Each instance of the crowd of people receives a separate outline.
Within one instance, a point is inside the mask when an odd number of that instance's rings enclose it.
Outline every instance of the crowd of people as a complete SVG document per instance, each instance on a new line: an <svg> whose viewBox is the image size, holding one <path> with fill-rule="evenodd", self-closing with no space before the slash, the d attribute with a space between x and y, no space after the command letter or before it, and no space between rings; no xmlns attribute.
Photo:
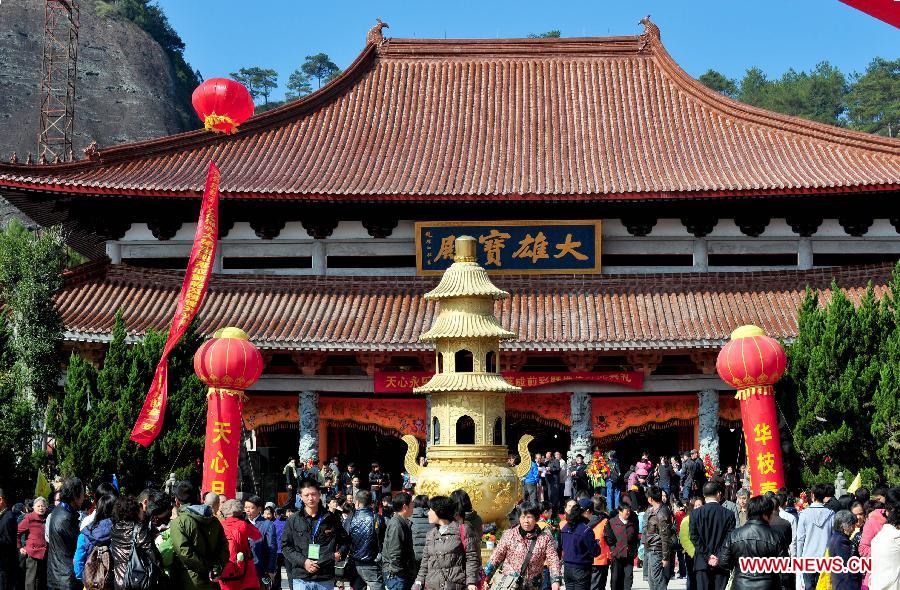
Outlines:
<svg viewBox="0 0 900 590"><path fill-rule="evenodd" d="M602 483L584 476L584 457L576 456L570 466L559 453L537 455L523 483L524 494L497 542L493 523L484 524L464 490L432 498L415 494L415 478L404 477L401 491L391 491L390 477L375 463L365 476L352 465L289 462L284 471L288 501L280 506L251 495L232 498L201 492L189 482L176 482L163 491L148 489L133 497L104 482L88 495L79 479L64 480L52 498L39 498L14 506L0 489L0 589L210 589L237 590L282 587L282 571L291 590L333 590L336 586L364 590L631 590L635 568L641 568L651 590L665 589L673 577L685 578L688 590L775 590L896 590L900 589L900 488L861 489L837 497L829 485L812 486L809 504L798 511L796 500L785 490L751 498L741 480L694 470L694 451L681 460L652 463L647 456L624 471L610 468ZM873 570L866 574L841 573L793 575L742 571L740 557L820 557L828 555L847 561L853 556L872 557ZM619 467L614 454L609 453L606 465ZM482 550L493 549L483 563Z"/></svg>

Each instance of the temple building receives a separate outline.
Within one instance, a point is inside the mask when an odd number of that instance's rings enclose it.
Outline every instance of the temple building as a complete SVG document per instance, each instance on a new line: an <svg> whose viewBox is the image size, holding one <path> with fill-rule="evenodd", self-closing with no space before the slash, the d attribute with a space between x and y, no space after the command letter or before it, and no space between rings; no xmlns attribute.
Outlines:
<svg viewBox="0 0 900 590"><path fill-rule="evenodd" d="M640 35L599 38L457 40L384 38L374 30L360 56L334 81L311 95L252 118L233 136L198 131L86 152L84 160L60 164L0 163L0 194L41 225L64 224L72 246L93 260L68 274L58 304L65 322L67 346L94 360L102 357L118 309L122 309L131 338L169 325L191 244L209 159L222 169L220 239L214 278L199 316L201 330L239 325L263 352L267 368L246 404L245 426L255 444L254 461L269 490L289 454L319 455L363 462L378 458L395 476L401 471L407 433L427 443L448 433L431 433L428 400L412 394L436 369L435 345L418 339L435 321L435 302L422 299L452 260L452 239L467 234L478 240L478 260L509 298L494 302L501 327L517 335L476 364L497 367L520 392L507 394L504 442L532 433L534 450L617 449L626 462L645 449L657 457L697 446L722 466L737 462L741 449L738 407L714 370L715 355L735 326L755 323L773 337L789 341L796 333L796 312L806 286L828 290L833 279L857 299L869 281L884 282L900 252L900 141L802 120L741 104L698 84L667 54L656 25L646 20ZM472 359L455 359L458 372Z"/></svg>

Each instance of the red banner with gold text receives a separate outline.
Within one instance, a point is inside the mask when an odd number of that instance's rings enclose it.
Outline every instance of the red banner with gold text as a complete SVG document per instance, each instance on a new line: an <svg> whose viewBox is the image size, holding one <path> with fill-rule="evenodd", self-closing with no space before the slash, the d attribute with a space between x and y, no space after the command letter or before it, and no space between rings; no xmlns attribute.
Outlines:
<svg viewBox="0 0 900 590"><path fill-rule="evenodd" d="M743 428L747 451L747 464L750 475L752 496L762 495L769 491L775 492L783 486L785 482L777 414L774 396L772 393L765 394L755 393L740 402Z"/></svg>
<svg viewBox="0 0 900 590"><path fill-rule="evenodd" d="M186 272L167 340L148 393L130 438L143 446L149 446L161 431L167 402L167 358L194 318L202 302L208 286L214 262L218 235L218 204L220 172L211 160L209 167L197 228Z"/></svg>
<svg viewBox="0 0 900 590"><path fill-rule="evenodd" d="M630 389L639 390L643 388L644 373L640 372L523 372L507 371L502 373L505 379L512 385L526 389L536 388L558 383L577 382L600 382L620 385ZM382 394L411 393L413 388L425 385L433 376L433 372L421 371L376 371L374 377L374 392Z"/></svg>
<svg viewBox="0 0 900 590"><path fill-rule="evenodd" d="M203 492L213 492L231 497L235 495L238 472L238 458L242 421L243 393L230 390L219 390L210 388L208 398L208 407L203 469Z"/></svg>

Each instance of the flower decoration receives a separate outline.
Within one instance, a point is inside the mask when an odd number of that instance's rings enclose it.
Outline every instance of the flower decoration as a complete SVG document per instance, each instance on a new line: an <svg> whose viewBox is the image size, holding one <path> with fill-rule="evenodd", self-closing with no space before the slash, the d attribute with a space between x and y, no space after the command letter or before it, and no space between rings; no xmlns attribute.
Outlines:
<svg viewBox="0 0 900 590"><path fill-rule="evenodd" d="M704 464L705 472L707 479L711 479L715 476L717 471L717 467L712 463L711 457L708 453L704 455Z"/></svg>
<svg viewBox="0 0 900 590"><path fill-rule="evenodd" d="M594 488L605 486L605 479L609 476L610 468L602 452L598 450L593 453L591 461L586 469L586 473L591 483Z"/></svg>

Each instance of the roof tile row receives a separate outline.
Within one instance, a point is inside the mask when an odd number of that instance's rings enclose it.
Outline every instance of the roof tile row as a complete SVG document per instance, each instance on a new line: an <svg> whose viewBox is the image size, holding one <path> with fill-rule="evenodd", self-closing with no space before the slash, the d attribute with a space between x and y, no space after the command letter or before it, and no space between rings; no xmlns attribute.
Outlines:
<svg viewBox="0 0 900 590"><path fill-rule="evenodd" d="M510 298L496 302L495 311L502 325L518 335L502 347L509 350L656 349L705 348L721 346L735 327L749 323L758 325L775 338L790 338L797 332L796 315L806 285L823 290L823 301L830 297L829 286L833 278L857 301L871 280L880 296L892 267L878 265L835 269L749 273L699 273L611 276L536 277L495 277L497 286L512 293ZM421 296L436 284L434 279L413 277L298 277L276 276L250 277L215 275L198 317L200 330L209 333L228 324L244 328L259 347L271 349L350 351L381 350L426 350L432 347L418 339L433 323L436 306ZM122 308L129 333L138 337L151 328L162 330L169 324L183 276L180 272L139 269L125 265L94 265L72 273L57 300L70 340L108 340L116 311Z"/></svg>

